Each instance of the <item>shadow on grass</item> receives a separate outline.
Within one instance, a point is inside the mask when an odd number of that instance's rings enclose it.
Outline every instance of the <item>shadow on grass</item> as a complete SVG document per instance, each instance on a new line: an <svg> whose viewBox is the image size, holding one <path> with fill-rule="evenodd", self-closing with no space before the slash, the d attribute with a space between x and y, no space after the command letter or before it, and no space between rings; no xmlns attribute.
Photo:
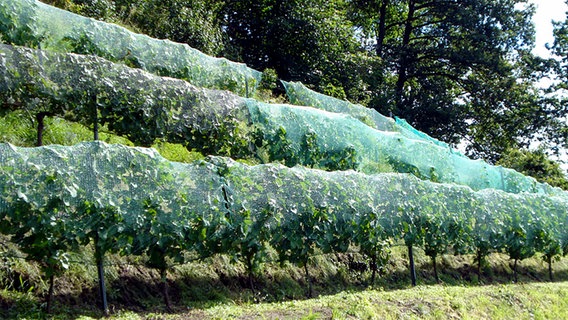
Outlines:
<svg viewBox="0 0 568 320"><path fill-rule="evenodd" d="M209 272L188 272L181 267L172 270L168 278L169 290L174 313L185 313L192 309L199 314L199 310L204 310L220 304L235 303L276 302L306 299L307 283L301 269L291 266L281 267L275 266L266 267L266 271L255 276L254 281L254 292L249 286L248 277L242 272L228 271L221 268L211 266ZM406 261L402 258L389 262L384 272L379 273L374 283L370 284L370 271L352 270L344 258L337 256L326 260L332 260L333 271L322 271L320 265L310 265L313 272L313 287L315 296L332 295L345 291L356 292L374 288L390 291L411 288L410 279ZM140 314L159 313L167 312L162 297L162 288L157 271L139 265L135 266L120 266L115 278L108 281L108 297L112 314L122 310L129 310ZM438 266L440 281L443 285L473 286L503 283L511 283L513 278L512 262L501 255L482 268L482 278L478 280L477 269L472 257L441 257ZM98 318L102 315L98 308L98 292L95 286L84 288L57 290L53 313L57 319L72 319L81 315ZM4 294L0 295L0 319L17 319L23 316L31 318L46 318L41 310L42 296L16 290L4 290ZM545 264L535 258L525 265L522 261L518 266L519 282L527 283L536 282L548 282L548 270ZM436 285L432 266L427 259L423 259L417 267L418 285ZM568 281L568 267L554 271L554 281ZM66 283L65 276L55 283Z"/></svg>

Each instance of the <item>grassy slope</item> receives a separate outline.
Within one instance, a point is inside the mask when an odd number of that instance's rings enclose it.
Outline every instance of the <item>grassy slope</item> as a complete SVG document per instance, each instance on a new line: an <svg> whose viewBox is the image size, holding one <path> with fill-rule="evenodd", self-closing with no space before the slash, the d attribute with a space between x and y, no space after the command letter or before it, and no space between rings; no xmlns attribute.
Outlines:
<svg viewBox="0 0 568 320"><path fill-rule="evenodd" d="M24 112L15 111L0 115L0 142L25 147L35 146L37 140L36 131L37 124L32 116ZM94 137L91 129L77 123L70 122L60 118L53 118L45 117L44 145L54 144L65 145L73 145L85 141L91 141ZM188 151L184 146L160 141L151 146L156 149L167 159L173 161L186 162L190 162L203 157L200 153ZM133 146L132 142L125 138L106 132L106 128L100 128L99 140L106 142Z"/></svg>
<svg viewBox="0 0 568 320"><path fill-rule="evenodd" d="M223 305L204 310L190 311L176 316L162 317L166 319L208 318L241 319L259 318L278 319L393 319L417 318L424 319L457 318L484 319L531 319L536 318L565 319L568 315L568 282L546 284L539 283L523 284L492 285L476 287L430 285L413 288L389 291L369 290L353 293L346 292L311 300L266 304L258 304L239 306Z"/></svg>
<svg viewBox="0 0 568 320"><path fill-rule="evenodd" d="M507 284L471 287L432 285L391 291L369 290L358 292L345 292L310 300L238 305L232 304L224 304L202 309L190 309L172 314L145 312L117 311L108 319L449 319L566 319L568 315L568 282L555 283ZM95 315L66 316L65 314L55 314L52 319L98 319ZM37 315L27 317L23 315L17 319L35 319Z"/></svg>
<svg viewBox="0 0 568 320"><path fill-rule="evenodd" d="M481 283L475 274L476 266L471 264L473 256L443 256L440 265L442 284L435 284L430 263L421 250L416 250L417 270L419 277L419 286L412 288L409 284L406 253L403 247L394 247L392 257L383 273L373 286L368 285L369 273L350 270L346 257L331 255L316 256L310 263L310 271L314 278L315 299L305 299L305 281L301 269L288 264L268 263L255 280L256 293L248 288L243 264L231 263L228 257L220 256L175 267L168 276L175 310L170 314L164 313L156 271L144 267L143 261L115 256L109 257L105 275L109 284L109 300L113 319L355 319L415 318L438 319L442 318L499 319L568 319L568 256L554 263L555 282L547 282L546 264L538 257L522 261L519 267L520 281L517 285L511 282L511 261L504 254L491 254L484 269ZM7 258L0 264L0 279L11 279L10 283L4 282L0 291L0 319L34 319L44 317L41 307L48 286L42 281L37 267L20 259ZM97 319L102 316L95 304L98 300L96 288L96 271L91 254L87 251L75 256L70 271L56 281L56 298L53 319Z"/></svg>

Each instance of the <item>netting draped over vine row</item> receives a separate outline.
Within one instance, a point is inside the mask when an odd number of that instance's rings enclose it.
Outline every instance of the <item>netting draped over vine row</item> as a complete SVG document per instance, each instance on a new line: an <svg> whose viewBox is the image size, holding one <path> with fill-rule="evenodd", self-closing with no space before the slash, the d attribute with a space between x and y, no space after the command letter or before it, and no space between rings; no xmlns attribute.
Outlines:
<svg viewBox="0 0 568 320"><path fill-rule="evenodd" d="M0 5L0 39L4 42L17 45L56 51L98 55L112 61L124 63L131 66L144 69L156 74L184 79L199 87L227 90L232 91L242 96L254 95L262 76L260 72L250 68L243 64L230 61L224 58L214 58L186 45L165 40L154 39L145 35L137 34L117 25L99 21L56 8L35 0L1 0Z"/></svg>
<svg viewBox="0 0 568 320"><path fill-rule="evenodd" d="M206 212L214 210L214 203L220 203L220 199L211 199L215 189L221 189L220 177L211 170L212 166L206 167L184 165L165 161L154 149L138 148L131 148L94 142L81 144L71 147L52 146L40 148L19 148L6 144L1 144L0 161L2 168L2 198L4 208L20 199L32 203L34 207L46 206L50 198L61 198L69 208L76 208L81 201L87 200L96 204L98 208L115 207L122 213L142 211L142 202L148 198L155 199L160 198L162 206L170 208L165 212L172 212L179 207L178 200L191 195L193 210Z"/></svg>
<svg viewBox="0 0 568 320"><path fill-rule="evenodd" d="M209 137L213 132L236 121L246 121L248 112L243 99L227 91L209 90L196 87L182 80L166 77L162 77L120 64L116 64L95 56L56 53L48 51L14 47L0 44L0 95L3 102L3 108L17 109L24 108L32 113L44 112L86 124L92 123L96 109L100 113L99 120L102 124L108 123L111 130L125 136L142 145L151 145L156 138L165 138L173 142L191 142L200 139L193 144L196 148L206 149L206 145L212 145L215 141L203 141L203 135Z"/></svg>
<svg viewBox="0 0 568 320"><path fill-rule="evenodd" d="M291 105L263 103L252 99L246 99L226 91L198 88L182 80L158 76L141 70L110 62L100 57L58 53L42 50L0 45L0 98L4 101L3 108L23 108L32 113L42 112L89 124L94 120L94 111L98 111L97 121L108 125L109 129L142 145L151 145L155 139L164 139L171 142L181 143L209 154L239 157L254 154L265 162L280 160L290 167L297 164L332 170L349 168L369 173L376 173L376 164L387 163L397 172L405 172L438 182L451 182L466 185L476 190L492 188L514 193L527 192L555 195L565 195L560 189L554 188L512 170L491 166L481 161L474 161L454 153L450 149L419 139L412 139L401 133L378 130L347 114L329 112L312 108Z"/></svg>
<svg viewBox="0 0 568 320"><path fill-rule="evenodd" d="M426 134L415 129L403 119L396 117L393 119L382 115L375 110L363 106L358 104L354 104L347 101L328 96L311 90L299 82L291 82L281 81L285 88L288 98L293 105L308 106L331 112L348 114L366 124L372 128L382 131L397 132L410 139L426 141L447 149L451 152L459 156L463 156L460 152L452 148L447 144L431 137Z"/></svg>
<svg viewBox="0 0 568 320"><path fill-rule="evenodd" d="M568 202L566 198L533 194L517 195L495 190L474 191L467 187L424 181L410 175L393 173L368 175L352 171L327 172L301 167L290 168L277 164L249 166L224 157L213 157L190 164L175 163L165 160L154 149L134 148L97 142L89 142L70 147L52 146L33 148L20 148L0 143L0 212L3 223L14 223L15 217L5 218L17 211L14 207L24 204L41 211L55 201L65 204L57 214L60 219L69 219L68 228L80 223L82 205L87 202L92 204L99 210L110 210L121 217L125 228L135 229L149 203L154 205L165 225L164 237L181 225L197 234L203 234L199 241L207 241L208 248L218 248L217 242L236 240L222 233L247 219L249 225L260 222L256 227L269 229L268 235L275 236L307 215L312 217L316 211L323 215L317 225L322 231L321 237L332 244L334 239L346 246L351 241L352 229L366 221L387 237L399 238L408 233L409 228L420 229L425 221L435 221L441 225L452 225L457 237L473 246L483 243L491 248L498 239L511 236L511 230L523 229L523 239L545 238L555 244L566 246L568 239ZM83 229L96 227L82 225Z"/></svg>

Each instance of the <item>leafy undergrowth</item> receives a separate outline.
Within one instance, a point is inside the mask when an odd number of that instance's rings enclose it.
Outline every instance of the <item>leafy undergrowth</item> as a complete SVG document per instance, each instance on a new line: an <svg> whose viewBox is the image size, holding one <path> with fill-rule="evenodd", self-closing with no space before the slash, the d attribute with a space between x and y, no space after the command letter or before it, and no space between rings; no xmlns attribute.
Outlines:
<svg viewBox="0 0 568 320"><path fill-rule="evenodd" d="M268 263L254 278L254 292L250 289L244 266L224 256L219 256L174 267L168 277L174 308L173 312L167 314L162 300L158 273L144 266L143 260L111 255L107 261L106 274L112 319L300 319L433 318L566 318L568 314L568 256L554 263L554 282L548 282L547 266L539 257L523 260L519 266L519 283L512 284L512 262L504 254L492 254L484 265L482 279L478 279L472 256L444 256L439 260L440 284L436 284L430 262L421 250L416 250L416 259L419 282L417 287L410 287L406 251L404 247L394 247L392 257L374 284L370 283L370 272L364 270L358 254L320 255L310 260L310 273L313 278L315 299L306 299L306 283L302 269L289 264ZM0 267L0 319L34 319L47 317L42 310L48 285L42 280L38 266L19 258L19 253L6 239L2 239L2 261ZM97 275L91 251L75 255L69 271L55 281L55 302L50 319L84 319L99 318L103 315L98 308Z"/></svg>

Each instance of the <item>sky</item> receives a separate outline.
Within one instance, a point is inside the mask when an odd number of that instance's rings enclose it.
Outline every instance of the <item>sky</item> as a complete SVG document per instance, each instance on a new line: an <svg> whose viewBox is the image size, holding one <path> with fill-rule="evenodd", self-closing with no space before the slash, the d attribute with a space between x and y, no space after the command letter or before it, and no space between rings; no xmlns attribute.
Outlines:
<svg viewBox="0 0 568 320"><path fill-rule="evenodd" d="M565 0L529 0L537 6L536 13L533 19L536 29L536 46L533 53L543 57L549 57L549 52L545 47L546 43L552 44L554 43L552 20L559 21L564 21L566 18L566 11L568 11L568 7L565 3Z"/></svg>

